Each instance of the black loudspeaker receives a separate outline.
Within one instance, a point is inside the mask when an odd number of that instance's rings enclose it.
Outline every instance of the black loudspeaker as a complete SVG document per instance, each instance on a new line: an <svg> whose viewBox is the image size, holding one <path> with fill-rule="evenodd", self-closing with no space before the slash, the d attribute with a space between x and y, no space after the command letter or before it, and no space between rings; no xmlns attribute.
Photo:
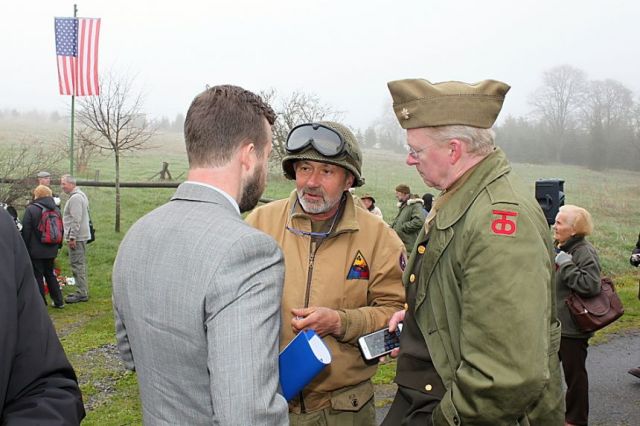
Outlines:
<svg viewBox="0 0 640 426"><path fill-rule="evenodd" d="M564 185L564 180L556 179L541 179L536 181L535 192L535 196L544 213L546 219L549 225L554 224L556 216L559 210L560 206L563 206L565 202Z"/></svg>

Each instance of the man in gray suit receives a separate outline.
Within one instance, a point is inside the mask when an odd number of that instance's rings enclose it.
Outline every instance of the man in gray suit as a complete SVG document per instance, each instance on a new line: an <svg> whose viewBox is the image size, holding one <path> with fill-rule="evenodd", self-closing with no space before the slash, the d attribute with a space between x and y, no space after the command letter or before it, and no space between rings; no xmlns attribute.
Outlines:
<svg viewBox="0 0 640 426"><path fill-rule="evenodd" d="M145 424L164 424L276 425L287 424L287 403L278 392L278 357L280 318L279 312L284 272L282 254L274 240L243 222L240 213L252 209L257 203L266 185L267 161L271 148L274 112L260 97L239 87L226 85L209 88L194 99L187 114L184 127L189 166L188 180L180 185L170 202L149 213L132 226L120 246L113 272L113 297L118 346L126 367L137 372Z"/></svg>

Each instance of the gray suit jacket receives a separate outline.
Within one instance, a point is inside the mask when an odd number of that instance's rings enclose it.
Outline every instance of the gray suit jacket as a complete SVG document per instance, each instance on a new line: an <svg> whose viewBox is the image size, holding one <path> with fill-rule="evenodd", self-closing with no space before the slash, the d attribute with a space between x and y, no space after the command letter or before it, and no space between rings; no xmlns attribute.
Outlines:
<svg viewBox="0 0 640 426"><path fill-rule="evenodd" d="M281 295L284 275L283 257L275 241L245 223L228 200L214 189L184 182L177 190L170 202L152 211L133 225L121 243L113 271L113 298L118 346L127 367L137 371L145 425L275 425L288 424L287 405L278 388L278 357Z"/></svg>

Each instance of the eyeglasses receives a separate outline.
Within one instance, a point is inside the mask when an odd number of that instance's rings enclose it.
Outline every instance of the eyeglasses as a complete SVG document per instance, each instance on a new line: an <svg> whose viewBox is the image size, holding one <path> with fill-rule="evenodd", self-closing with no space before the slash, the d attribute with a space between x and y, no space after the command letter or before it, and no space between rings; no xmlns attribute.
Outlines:
<svg viewBox="0 0 640 426"><path fill-rule="evenodd" d="M417 150L408 145L406 145L408 151L408 155L410 156L414 159L419 159L419 153L425 150L427 148L425 147L421 149Z"/></svg>
<svg viewBox="0 0 640 426"><path fill-rule="evenodd" d="M319 123L306 123L295 127L291 130L287 138L286 145L286 150L290 153L296 153L302 151L310 145L318 152L322 155L328 157L334 157L342 154L345 150L345 143L340 134L334 130Z"/></svg>

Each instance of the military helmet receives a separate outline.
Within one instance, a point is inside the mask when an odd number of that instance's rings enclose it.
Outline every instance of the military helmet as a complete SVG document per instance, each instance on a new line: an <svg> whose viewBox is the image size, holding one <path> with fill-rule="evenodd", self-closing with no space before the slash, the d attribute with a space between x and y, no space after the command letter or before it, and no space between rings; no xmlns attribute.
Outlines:
<svg viewBox="0 0 640 426"><path fill-rule="evenodd" d="M352 186L357 187L364 185L364 179L361 175L362 159L362 153L358 145L355 135L345 126L339 123L328 121L319 121L321 122L306 123L295 127L290 131L285 148L286 154L282 161L282 167L285 175L288 179L295 180L294 162L302 160L307 160L333 164L342 167L351 172L354 176L354 182ZM304 128L309 128L316 130L324 128L328 128L330 133L337 134L342 142L340 149L334 154L321 153L318 149L324 149L319 145L317 145L312 136L304 138L299 145L299 149L290 150L289 147L290 140L297 130Z"/></svg>

